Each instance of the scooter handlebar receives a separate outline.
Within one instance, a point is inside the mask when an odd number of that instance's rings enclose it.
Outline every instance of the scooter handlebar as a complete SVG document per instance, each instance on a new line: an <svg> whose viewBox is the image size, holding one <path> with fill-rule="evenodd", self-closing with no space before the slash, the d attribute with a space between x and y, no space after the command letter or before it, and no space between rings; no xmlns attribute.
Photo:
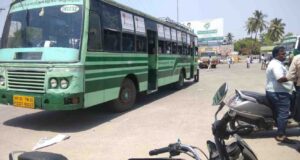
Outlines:
<svg viewBox="0 0 300 160"><path fill-rule="evenodd" d="M162 147L164 148L155 149L150 151L149 154L151 156L160 154L169 152L170 151L170 147Z"/></svg>

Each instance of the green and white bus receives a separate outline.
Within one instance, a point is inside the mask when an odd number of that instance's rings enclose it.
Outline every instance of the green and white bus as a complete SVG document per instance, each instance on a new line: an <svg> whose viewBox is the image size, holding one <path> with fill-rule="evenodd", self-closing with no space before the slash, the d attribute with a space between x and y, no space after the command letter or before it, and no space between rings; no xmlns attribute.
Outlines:
<svg viewBox="0 0 300 160"><path fill-rule="evenodd" d="M300 37L300 36L288 36L290 37L285 37L282 42L281 45L282 47L283 45L286 49L286 52L289 54L294 54L292 55L297 54L294 52L297 52L297 46L299 45Z"/></svg>
<svg viewBox="0 0 300 160"><path fill-rule="evenodd" d="M49 110L72 110L89 107L109 101L113 102L112 108L119 112L130 109L135 102L137 93L142 92L150 93L156 91L158 87L173 83L178 87L182 87L185 79L193 79L197 82L199 75L195 58L197 40L196 35L187 28L175 23L158 19L136 10L109 0L15 0L10 7L3 33L0 51L0 103L13 105L19 107Z"/></svg>

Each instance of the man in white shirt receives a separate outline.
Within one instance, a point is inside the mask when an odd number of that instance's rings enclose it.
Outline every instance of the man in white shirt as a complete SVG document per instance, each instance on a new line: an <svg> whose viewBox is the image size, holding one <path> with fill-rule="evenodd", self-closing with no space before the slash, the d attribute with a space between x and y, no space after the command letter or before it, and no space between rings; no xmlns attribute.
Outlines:
<svg viewBox="0 0 300 160"><path fill-rule="evenodd" d="M246 60L247 68L250 68L251 59L249 55Z"/></svg>
<svg viewBox="0 0 300 160"><path fill-rule="evenodd" d="M287 72L287 70L284 66L283 62L285 59L285 48L283 47L275 47L272 52L273 57L274 57L269 64L266 70L267 83L266 84L266 95L269 100L274 108L275 113L276 117L278 131L277 129L277 135L275 138L277 141L284 142L288 143L292 141L286 137L286 131L287 121L288 121L291 102L291 95L293 88L293 83L288 81L287 80L286 76Z"/></svg>
<svg viewBox="0 0 300 160"><path fill-rule="evenodd" d="M261 62L262 66L261 64L261 70L265 69L266 67L266 59L264 55L265 54L262 54L260 60L261 58Z"/></svg>

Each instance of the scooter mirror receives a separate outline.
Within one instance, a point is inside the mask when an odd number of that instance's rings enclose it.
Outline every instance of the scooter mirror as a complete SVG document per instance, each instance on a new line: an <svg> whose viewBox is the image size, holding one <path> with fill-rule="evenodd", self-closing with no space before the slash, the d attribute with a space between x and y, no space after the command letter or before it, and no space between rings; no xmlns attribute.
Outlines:
<svg viewBox="0 0 300 160"><path fill-rule="evenodd" d="M213 104L211 104L215 106L220 104L221 104L221 103L224 99L226 96L228 90L228 86L226 82L225 82L217 91L214 97L213 98Z"/></svg>

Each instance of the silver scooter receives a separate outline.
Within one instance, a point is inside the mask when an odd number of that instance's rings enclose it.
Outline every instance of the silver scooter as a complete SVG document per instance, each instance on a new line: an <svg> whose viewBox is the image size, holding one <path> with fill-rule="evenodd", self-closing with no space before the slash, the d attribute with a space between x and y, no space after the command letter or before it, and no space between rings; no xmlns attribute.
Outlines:
<svg viewBox="0 0 300 160"><path fill-rule="evenodd" d="M235 95L230 98L227 103L228 107L237 114L234 120L229 123L229 128L233 130L234 130L239 127L245 125L250 125L253 127L251 128L249 127L243 130L240 130L239 133L241 135L247 135L253 132L253 131L266 130L272 130L275 125L276 127L276 123L274 115L275 114L273 106L271 104L267 98L265 94L249 91L244 91L236 90ZM297 127L300 125L297 123L292 123L290 119L288 123L288 128L293 127ZM290 115L293 115L292 111Z"/></svg>

